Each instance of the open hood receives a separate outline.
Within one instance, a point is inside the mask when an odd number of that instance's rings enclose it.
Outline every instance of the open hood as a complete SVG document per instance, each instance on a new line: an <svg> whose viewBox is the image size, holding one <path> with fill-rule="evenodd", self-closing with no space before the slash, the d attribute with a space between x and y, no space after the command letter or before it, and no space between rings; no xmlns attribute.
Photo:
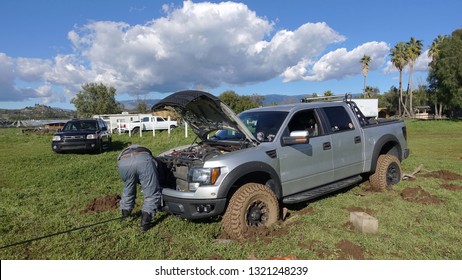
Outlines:
<svg viewBox="0 0 462 280"><path fill-rule="evenodd" d="M210 93L194 90L186 90L174 93L160 101L152 107L152 111L163 109L170 107L180 114L198 136L202 140L206 140L209 133L213 131L224 129L230 129L235 130L246 136L247 139L253 142L258 142L245 125L241 121L228 106L223 103L220 99Z"/></svg>

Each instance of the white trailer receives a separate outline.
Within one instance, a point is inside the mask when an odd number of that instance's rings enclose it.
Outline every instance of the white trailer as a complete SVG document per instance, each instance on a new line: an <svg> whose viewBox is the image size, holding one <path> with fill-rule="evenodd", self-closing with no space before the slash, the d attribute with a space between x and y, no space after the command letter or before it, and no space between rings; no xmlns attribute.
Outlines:
<svg viewBox="0 0 462 280"><path fill-rule="evenodd" d="M111 132L116 133L116 132L121 133L127 132L129 129L128 124L134 122L139 121L141 118L146 117L153 116L150 114L131 114L127 112L123 112L120 114L112 114L96 115L92 116L95 118L99 118L103 119L106 123Z"/></svg>
<svg viewBox="0 0 462 280"><path fill-rule="evenodd" d="M378 117L378 99L371 98L367 99L356 98L352 98L351 101L354 101L365 117L369 119L376 118ZM301 99L301 102L306 102L327 101L337 101L339 102L345 98L346 97L338 96L321 96L319 97L306 97Z"/></svg>
<svg viewBox="0 0 462 280"><path fill-rule="evenodd" d="M361 111L366 118L377 118L378 116L378 99L375 99L372 98L368 99L352 99L352 101L354 101Z"/></svg>

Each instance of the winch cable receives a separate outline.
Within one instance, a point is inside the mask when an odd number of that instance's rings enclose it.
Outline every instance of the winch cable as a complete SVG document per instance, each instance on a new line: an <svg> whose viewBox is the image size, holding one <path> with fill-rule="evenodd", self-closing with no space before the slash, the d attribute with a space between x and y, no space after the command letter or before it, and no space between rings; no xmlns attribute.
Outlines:
<svg viewBox="0 0 462 280"><path fill-rule="evenodd" d="M67 230L54 233L43 236L30 239L6 245L0 247L0 249L4 249L15 246L25 244L31 242L36 241L54 236L72 232L75 231L87 228L106 223L122 219L122 217L119 217L115 218L99 222L92 224L86 225L79 227L74 228Z"/></svg>

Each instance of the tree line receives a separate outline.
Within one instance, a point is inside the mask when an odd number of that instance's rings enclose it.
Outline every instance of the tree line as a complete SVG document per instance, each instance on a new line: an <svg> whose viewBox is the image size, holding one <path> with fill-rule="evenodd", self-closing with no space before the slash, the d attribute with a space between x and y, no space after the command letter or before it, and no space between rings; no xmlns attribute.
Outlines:
<svg viewBox="0 0 462 280"><path fill-rule="evenodd" d="M390 51L390 59L394 66L399 72L399 83L398 88L394 87L379 97L377 89L366 85L366 80L369 64L371 60L370 56L364 55L360 61L362 67L364 79L364 87L363 94L365 98L375 96L379 98L379 106L388 108L401 117L413 117L416 110L415 106L434 106L435 117L441 118L444 110L449 116L454 116L462 107L462 29L457 29L450 35L439 35L433 41L428 51L428 55L431 59L429 65L429 73L427 79L428 85L419 85L415 89L413 78L415 64L417 59L422 53L423 45L422 40L418 40L412 37L408 42L398 42ZM407 89L403 93L403 71L406 66L409 66L409 71Z"/></svg>

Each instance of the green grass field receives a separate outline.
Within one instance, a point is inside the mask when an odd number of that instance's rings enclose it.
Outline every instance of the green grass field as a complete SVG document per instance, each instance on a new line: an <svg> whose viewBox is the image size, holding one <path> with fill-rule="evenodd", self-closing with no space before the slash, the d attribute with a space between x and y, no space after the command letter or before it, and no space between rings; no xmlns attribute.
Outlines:
<svg viewBox="0 0 462 280"><path fill-rule="evenodd" d="M0 248L1 259L112 259L262 259L280 257L303 259L462 259L462 121L409 121L408 126L408 143L412 155L402 163L403 173L410 173L422 165L414 180L404 180L388 192L368 192L366 183L327 197L304 204L290 207L286 220L256 235L255 239L244 242L227 242L221 239L220 221L188 222L163 213L156 215L157 225L146 233L139 232L139 219L123 222L115 219L121 215L115 205L104 211L86 211L94 200L116 196L121 193L123 184L118 174L116 158L123 147L131 143L145 145L156 154L169 148L193 142L194 138L191 133L185 140L182 129L174 130L170 136L165 132L158 132L155 137L148 133L142 136L113 135L114 149L102 154L56 154L51 151L51 135L22 135L20 128L0 129ZM363 234L353 229L348 222L351 210L365 210L379 220L379 232L375 234ZM9 247L5 246L28 240L48 236L49 237ZM137 209L143 203L141 194L137 201Z"/></svg>

